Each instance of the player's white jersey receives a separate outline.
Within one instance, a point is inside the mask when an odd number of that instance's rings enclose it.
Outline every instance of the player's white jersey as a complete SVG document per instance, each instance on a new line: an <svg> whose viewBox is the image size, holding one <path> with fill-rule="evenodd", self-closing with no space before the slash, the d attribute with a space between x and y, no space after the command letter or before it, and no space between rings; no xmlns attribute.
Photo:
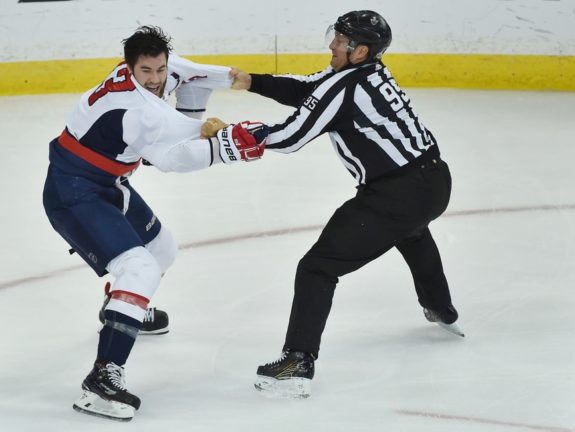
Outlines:
<svg viewBox="0 0 575 432"><path fill-rule="evenodd" d="M118 65L100 85L90 90L83 95L67 121L65 133L57 140L61 146L86 162L113 175L125 175L142 157L162 171L192 171L210 166L213 161L212 147L208 139L200 139L201 121L178 112L166 102L169 96L175 90L179 105L187 107L196 113L204 107L212 88L229 88L232 84L226 67L197 64L172 54L168 63L168 79L163 99L159 98L141 86L129 71L125 62ZM126 173L121 172L125 165ZM66 161L60 161L60 166Z"/></svg>
<svg viewBox="0 0 575 432"><path fill-rule="evenodd" d="M176 107L178 111L183 112L188 116L200 119L206 107L207 101L213 89L223 88L227 89L231 87L232 81L229 76L230 68L221 66L198 64L173 54L169 58L168 65L169 75L164 96L166 100L174 91L176 96Z"/></svg>

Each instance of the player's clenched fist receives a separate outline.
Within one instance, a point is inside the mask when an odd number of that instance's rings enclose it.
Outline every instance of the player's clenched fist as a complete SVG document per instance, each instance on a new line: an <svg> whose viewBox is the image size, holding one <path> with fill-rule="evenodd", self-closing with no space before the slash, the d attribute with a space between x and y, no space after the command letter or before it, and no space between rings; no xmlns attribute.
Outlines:
<svg viewBox="0 0 575 432"><path fill-rule="evenodd" d="M204 123L201 128L201 138L208 138L215 137L217 132L222 129L229 125L218 118L208 118Z"/></svg>
<svg viewBox="0 0 575 432"><path fill-rule="evenodd" d="M220 156L224 163L233 163L241 160L246 161L250 161L261 158L264 152L269 132L269 127L263 123L257 122L244 121L240 123L222 128L216 134L220 147Z"/></svg>

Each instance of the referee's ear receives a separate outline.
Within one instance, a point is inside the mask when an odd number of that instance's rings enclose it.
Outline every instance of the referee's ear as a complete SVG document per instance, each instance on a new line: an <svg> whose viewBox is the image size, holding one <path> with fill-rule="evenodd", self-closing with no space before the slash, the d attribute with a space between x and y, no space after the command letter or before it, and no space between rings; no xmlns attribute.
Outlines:
<svg viewBox="0 0 575 432"><path fill-rule="evenodd" d="M368 45L360 44L356 46L356 47L349 57L352 64L356 64L361 63L368 59L369 53L369 49Z"/></svg>

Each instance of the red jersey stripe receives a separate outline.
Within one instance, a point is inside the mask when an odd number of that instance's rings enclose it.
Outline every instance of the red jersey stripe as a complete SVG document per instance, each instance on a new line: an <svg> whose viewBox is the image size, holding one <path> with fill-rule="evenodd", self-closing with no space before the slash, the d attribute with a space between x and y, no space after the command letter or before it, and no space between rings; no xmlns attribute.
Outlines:
<svg viewBox="0 0 575 432"><path fill-rule="evenodd" d="M136 162L127 164L110 159L84 146L77 140L65 129L64 130L58 139L58 141L62 146L75 155L92 165L110 174L117 176L124 176L137 168L140 164L140 160Z"/></svg>

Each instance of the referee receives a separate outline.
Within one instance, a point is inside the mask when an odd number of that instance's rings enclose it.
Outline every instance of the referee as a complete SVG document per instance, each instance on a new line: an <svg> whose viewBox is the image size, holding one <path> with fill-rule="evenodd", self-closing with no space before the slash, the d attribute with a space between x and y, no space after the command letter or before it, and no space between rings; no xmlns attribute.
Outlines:
<svg viewBox="0 0 575 432"><path fill-rule="evenodd" d="M342 162L359 183L356 195L335 211L317 241L299 262L295 279L295 292L283 352L279 359L258 368L256 388L276 396L301 397L309 396L322 333L329 315L338 278L362 267L394 247L401 253L411 270L419 302L427 319L458 335L464 335L455 323L459 315L453 306L439 252L428 228L428 224L442 214L448 206L451 189L451 179L448 166L441 158L436 140L414 112L410 100L400 88L380 58L392 40L391 30L384 18L372 11L363 10L350 12L338 18L335 24L328 28L332 57L329 68L309 76L280 76L249 74L237 69L231 70L234 77L233 89L246 89L298 109L285 122L271 127L267 149L283 153L295 152L319 135L327 132Z"/></svg>

